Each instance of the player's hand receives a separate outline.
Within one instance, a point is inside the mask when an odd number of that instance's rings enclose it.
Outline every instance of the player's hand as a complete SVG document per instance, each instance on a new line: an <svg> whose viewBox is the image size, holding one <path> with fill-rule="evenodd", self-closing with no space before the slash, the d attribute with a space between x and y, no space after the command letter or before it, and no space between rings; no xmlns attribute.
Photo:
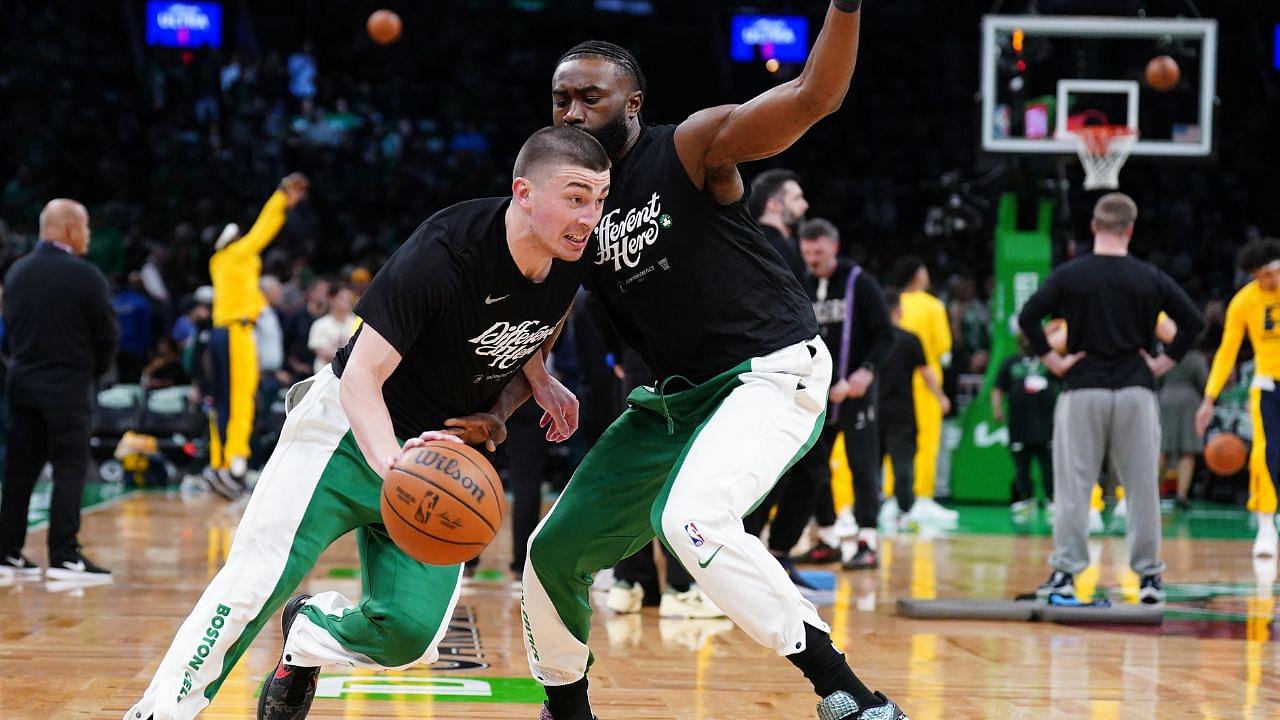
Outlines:
<svg viewBox="0 0 1280 720"><path fill-rule="evenodd" d="M507 430L504 421L496 415L489 413L478 413L459 418L451 418L444 421L447 429L443 432L458 439L466 444L478 446L482 445L491 452L495 451L498 445L505 441L507 437Z"/></svg>
<svg viewBox="0 0 1280 720"><path fill-rule="evenodd" d="M849 377L847 382L849 398L861 398L865 396L874 380L874 374L868 369L864 368L860 368Z"/></svg>
<svg viewBox="0 0 1280 720"><path fill-rule="evenodd" d="M383 461L380 473L385 479L386 475L399 461L405 454L430 442L435 441L453 442L462 443L461 439L445 431L426 431L416 437L407 440L398 453L386 456Z"/></svg>
<svg viewBox="0 0 1280 720"><path fill-rule="evenodd" d="M575 395L554 377L547 375L547 382L539 384L533 388L533 395L536 402L545 412L538 425L547 429L546 437L548 441L558 443L565 441L575 433L579 425L579 402Z"/></svg>
<svg viewBox="0 0 1280 720"><path fill-rule="evenodd" d="M1140 353L1155 378L1160 378L1174 368L1176 362L1171 358L1163 353L1153 358L1145 349L1140 349Z"/></svg>
<svg viewBox="0 0 1280 720"><path fill-rule="evenodd" d="M939 399L939 403L944 417L950 414L952 408L952 404L950 398L944 394Z"/></svg>
<svg viewBox="0 0 1280 720"><path fill-rule="evenodd" d="M831 403L836 404L842 403L850 394L850 383L845 379L841 379L830 387L829 394L829 399Z"/></svg>
<svg viewBox="0 0 1280 720"><path fill-rule="evenodd" d="M1211 398L1205 397L1195 415L1195 428L1199 437L1203 438L1214 416L1214 402Z"/></svg>
<svg viewBox="0 0 1280 720"><path fill-rule="evenodd" d="M280 187L286 196L286 204L287 208L292 209L303 200L306 198L309 188L309 180L306 175L300 172L294 172L282 179Z"/></svg>
<svg viewBox="0 0 1280 720"><path fill-rule="evenodd" d="M1058 377L1063 377L1082 359L1086 356L1086 353L1080 352L1068 355L1064 355L1056 351L1051 351L1040 358L1048 370Z"/></svg>

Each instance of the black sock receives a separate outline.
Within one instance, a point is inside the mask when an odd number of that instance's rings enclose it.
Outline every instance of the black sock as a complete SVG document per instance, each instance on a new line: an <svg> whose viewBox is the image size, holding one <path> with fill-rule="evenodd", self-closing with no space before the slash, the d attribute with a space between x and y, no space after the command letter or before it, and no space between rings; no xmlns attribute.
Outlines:
<svg viewBox="0 0 1280 720"><path fill-rule="evenodd" d="M799 669L813 685L816 693L823 698L842 690L849 693L862 709L883 704L882 700L863 684L852 671L842 654L835 649L828 634L806 623L806 648L801 652L786 656L788 660Z"/></svg>
<svg viewBox="0 0 1280 720"><path fill-rule="evenodd" d="M673 590L677 593L683 593L688 592L691 588L691 583L679 583L668 581L667 585L669 589Z"/></svg>
<svg viewBox="0 0 1280 720"><path fill-rule="evenodd" d="M587 693L588 681L585 677L572 684L561 686L548 686L544 688L548 699L547 704L552 716L556 720L593 720Z"/></svg>

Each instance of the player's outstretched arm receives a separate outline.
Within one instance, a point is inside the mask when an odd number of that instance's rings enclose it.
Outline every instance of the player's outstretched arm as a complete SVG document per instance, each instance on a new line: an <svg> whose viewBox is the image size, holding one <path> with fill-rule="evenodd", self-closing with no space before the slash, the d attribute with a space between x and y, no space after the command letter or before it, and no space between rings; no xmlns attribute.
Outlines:
<svg viewBox="0 0 1280 720"><path fill-rule="evenodd" d="M798 77L771 89L744 104L715 107L695 113L681 124L675 134L677 152L691 179L701 189L706 183L708 175L716 176L743 162L770 157L787 149L817 122L840 107L849 89L857 57L861 14L859 0L834 0L806 65Z"/></svg>
<svg viewBox="0 0 1280 720"><path fill-rule="evenodd" d="M400 454L401 449L395 435L391 418L382 394L382 386L402 360L401 355L386 339L366 322L362 327L342 373L339 396L342 407L350 423L354 437L367 463L381 476L385 476Z"/></svg>

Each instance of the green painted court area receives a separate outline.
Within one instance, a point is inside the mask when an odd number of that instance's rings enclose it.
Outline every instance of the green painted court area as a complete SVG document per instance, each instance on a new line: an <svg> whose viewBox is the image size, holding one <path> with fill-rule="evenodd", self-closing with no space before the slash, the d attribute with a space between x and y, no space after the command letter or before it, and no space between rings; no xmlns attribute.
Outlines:
<svg viewBox="0 0 1280 720"><path fill-rule="evenodd" d="M82 511L87 511L99 507L104 507L138 491L137 489L109 483L87 483L82 498ZM52 481L45 480L38 483L33 492L28 513L28 527L33 529L48 524L52 487Z"/></svg>
<svg viewBox="0 0 1280 720"><path fill-rule="evenodd" d="M315 694L316 699L340 700L345 699L409 701L427 703L440 702L451 702L506 704L541 704L546 697L540 685L530 678L502 677L443 677L430 674L387 673L352 675L320 674Z"/></svg>

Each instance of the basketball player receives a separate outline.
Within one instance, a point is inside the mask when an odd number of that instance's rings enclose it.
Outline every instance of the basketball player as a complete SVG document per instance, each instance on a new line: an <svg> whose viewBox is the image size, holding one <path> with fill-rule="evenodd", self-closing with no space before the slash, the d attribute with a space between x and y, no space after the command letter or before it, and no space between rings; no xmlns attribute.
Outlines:
<svg viewBox="0 0 1280 720"><path fill-rule="evenodd" d="M908 256L901 259L895 268L895 280L901 291L902 320L901 327L917 336L924 348L929 366L937 377L942 378L945 366L949 365L952 342L950 319L944 304L927 291L931 283L927 266L918 256ZM917 431L917 445L914 470L916 499L911 511L910 519L920 523L950 524L956 522L959 513L943 507L934 500L944 412L935 395L929 391L922 373L916 372L913 377L913 393ZM891 500L886 503L888 517L896 517L896 504Z"/></svg>
<svg viewBox="0 0 1280 720"><path fill-rule="evenodd" d="M1280 473L1280 397L1275 387L1280 371L1280 240L1265 238L1250 242L1240 252L1240 267L1254 279L1238 291L1227 308L1222 340L1215 354L1202 403L1196 415L1196 431L1202 438L1212 418L1214 404L1231 374L1242 339L1247 334L1255 354L1256 368L1250 392L1250 407L1254 434L1249 462L1250 494L1248 509L1256 514L1258 529L1253 551L1254 557L1275 557L1277 553L1277 530L1275 520L1277 505L1275 479Z"/></svg>
<svg viewBox="0 0 1280 720"><path fill-rule="evenodd" d="M699 111L677 126L641 127L645 82L635 58L616 45L591 40L564 54L551 81L554 124L580 127L599 138L615 162L610 200L597 231L587 281L625 342L640 351L657 379L656 387L633 390L627 411L603 434L531 540L522 603L530 668L549 693L543 716L557 720L590 720L587 690L590 577L658 536L688 569L703 592L752 638L786 657L806 675L821 698L819 714L826 719L906 717L889 700L865 687L832 644L828 627L757 538L746 533L740 520L766 495L782 473L813 445L822 427L832 367L806 294L748 214L737 164L781 153L844 101L854 68L860 23L859 0L834 0L802 74L742 105L727 105ZM535 362L525 372L536 389L545 379L545 368Z"/></svg>
<svg viewBox="0 0 1280 720"><path fill-rule="evenodd" d="M260 288L261 254L277 235L284 224L286 213L305 199L309 188L309 180L300 172L285 177L264 206L250 230L241 237L236 223L228 224L215 243L215 252L208 265L214 290L213 327L209 343L214 373L215 422L211 423L210 468L205 474L206 480L216 492L232 500L245 490L244 477L250 452L249 442L252 430L260 372L255 335L255 326L267 302Z"/></svg>
<svg viewBox="0 0 1280 720"><path fill-rule="evenodd" d="M364 324L331 365L289 390L288 415L278 444L247 507L227 560L179 631L144 697L124 716L126 720L191 718L207 706L257 633L310 570L319 554L338 537L356 531L363 570L363 600L358 606L336 592L295 596L283 610L284 653L260 696L258 718L290 720L306 717L321 665L335 664L374 669L401 668L434 660L458 595L463 566L431 566L412 559L391 542L382 527L379 500L383 478L402 453L399 438L407 438L406 451L430 440L460 440L450 433L425 429L457 426L460 415L491 412L486 421L452 429L470 442L491 445L506 435L502 421L512 409L494 404L502 389L540 347L549 348L586 270L580 260L609 188L609 159L598 143L586 134L564 128L546 128L533 134L516 157L512 197L474 200L442 210L423 223L376 276L356 308Z"/></svg>
<svg viewBox="0 0 1280 720"><path fill-rule="evenodd" d="M1054 594L1074 597L1074 576L1089 567L1088 541L1089 493L1096 484L1106 456L1118 480L1126 487L1130 517L1127 537L1131 568L1140 576L1139 600L1147 605L1163 603L1160 506L1157 474L1160 430L1154 382L1180 360L1205 327L1199 311L1180 287L1157 267L1128 256L1138 212L1136 204L1125 194L1113 193L1100 198L1094 209L1092 226L1095 237L1093 252L1057 267L1026 303L1018 322L1032 348L1051 372L1063 378L1064 389L1055 408L1053 455L1056 506L1051 576L1036 592L1044 598ZM1047 317L1066 319L1068 356L1051 349L1041 322ZM1150 356L1155 346L1157 318L1164 310L1177 325L1177 333L1161 355Z"/></svg>

